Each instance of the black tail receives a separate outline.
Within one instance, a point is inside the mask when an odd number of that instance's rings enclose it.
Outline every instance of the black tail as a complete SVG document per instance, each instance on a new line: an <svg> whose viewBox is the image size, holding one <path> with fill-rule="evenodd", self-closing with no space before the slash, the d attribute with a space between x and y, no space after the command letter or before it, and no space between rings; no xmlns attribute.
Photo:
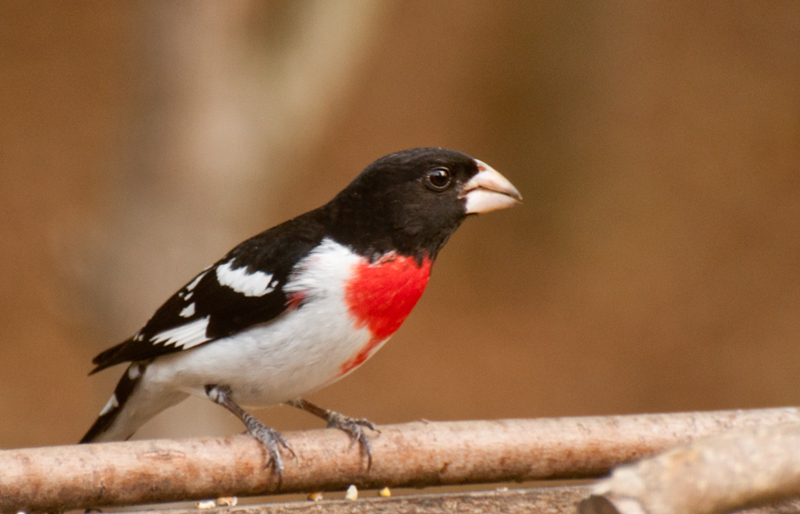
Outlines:
<svg viewBox="0 0 800 514"><path fill-rule="evenodd" d="M90 376L106 368L122 362L124 362L119 360L115 361L112 357L124 346L131 340L129 339L106 350L97 355L92 362L97 366L89 374Z"/></svg>
<svg viewBox="0 0 800 514"><path fill-rule="evenodd" d="M95 441L108 431L112 424L116 419L140 381L146 367L145 363L132 363L123 375L118 383L112 396L98 418L78 444L90 443Z"/></svg>

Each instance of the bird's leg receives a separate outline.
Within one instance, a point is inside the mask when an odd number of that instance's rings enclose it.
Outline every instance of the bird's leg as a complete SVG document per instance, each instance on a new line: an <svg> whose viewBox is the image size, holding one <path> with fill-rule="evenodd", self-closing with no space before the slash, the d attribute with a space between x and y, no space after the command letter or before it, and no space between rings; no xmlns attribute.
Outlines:
<svg viewBox="0 0 800 514"><path fill-rule="evenodd" d="M351 438L354 445L357 441L366 455L368 460L368 470L372 465L372 446L364 431L364 427L368 428L376 432L380 433L375 423L363 418L352 418L337 412L323 408L302 398L298 398L287 402L287 405L300 409L316 416L326 421L328 428L337 428L346 432Z"/></svg>
<svg viewBox="0 0 800 514"><path fill-rule="evenodd" d="M268 465L272 463L280 481L284 468L280 454L279 445L289 451L293 457L297 457L284 437L275 430L266 426L258 419L245 412L231 397L232 393L228 386L223 386L210 384L205 386L206 394L213 402L226 408L240 419L247 428L247 432L255 438L265 446L269 455Z"/></svg>

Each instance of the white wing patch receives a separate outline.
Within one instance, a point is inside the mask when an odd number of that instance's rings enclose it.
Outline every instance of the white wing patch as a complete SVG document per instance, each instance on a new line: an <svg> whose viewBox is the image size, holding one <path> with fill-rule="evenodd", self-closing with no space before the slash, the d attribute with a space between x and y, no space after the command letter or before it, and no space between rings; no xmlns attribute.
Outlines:
<svg viewBox="0 0 800 514"><path fill-rule="evenodd" d="M111 398L109 400L100 413L99 416L103 416L119 406L118 400L117 399L116 394L112 394Z"/></svg>
<svg viewBox="0 0 800 514"><path fill-rule="evenodd" d="M195 303L192 303L186 307L181 311L179 315L182 317L188 318L195 314Z"/></svg>
<svg viewBox="0 0 800 514"><path fill-rule="evenodd" d="M278 284L278 280L273 280L273 275L259 271L248 273L246 267L232 269L233 260L217 267L216 272L217 278L220 284L229 287L235 291L249 297L260 297L272 292Z"/></svg>
<svg viewBox="0 0 800 514"><path fill-rule="evenodd" d="M206 335L206 330L209 322L210 316L205 317L191 322L156 334L150 341L154 344L173 345L177 348L181 348L186 350L210 340Z"/></svg>

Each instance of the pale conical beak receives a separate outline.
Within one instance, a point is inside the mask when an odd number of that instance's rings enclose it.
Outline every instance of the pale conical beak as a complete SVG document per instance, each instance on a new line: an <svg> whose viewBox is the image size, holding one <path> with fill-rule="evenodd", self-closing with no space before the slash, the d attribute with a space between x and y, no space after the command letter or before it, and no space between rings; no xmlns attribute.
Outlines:
<svg viewBox="0 0 800 514"><path fill-rule="evenodd" d="M465 199L466 213L484 213L511 207L522 201L522 196L510 182L498 172L483 162L476 159L479 171L473 178L466 183L459 197Z"/></svg>

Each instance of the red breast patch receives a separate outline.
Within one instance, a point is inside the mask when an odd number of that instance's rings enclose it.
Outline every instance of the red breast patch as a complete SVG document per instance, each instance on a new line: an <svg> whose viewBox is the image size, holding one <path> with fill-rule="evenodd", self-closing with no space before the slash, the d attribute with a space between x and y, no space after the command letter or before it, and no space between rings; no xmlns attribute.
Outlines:
<svg viewBox="0 0 800 514"><path fill-rule="evenodd" d="M407 317L423 293L430 275L431 262L426 256L420 266L413 257L398 256L391 254L374 263L364 263L357 265L353 271L353 277L346 287L345 300L358 328L367 327L373 335L367 345L340 367L341 373L345 374L365 361L376 347L395 332Z"/></svg>

